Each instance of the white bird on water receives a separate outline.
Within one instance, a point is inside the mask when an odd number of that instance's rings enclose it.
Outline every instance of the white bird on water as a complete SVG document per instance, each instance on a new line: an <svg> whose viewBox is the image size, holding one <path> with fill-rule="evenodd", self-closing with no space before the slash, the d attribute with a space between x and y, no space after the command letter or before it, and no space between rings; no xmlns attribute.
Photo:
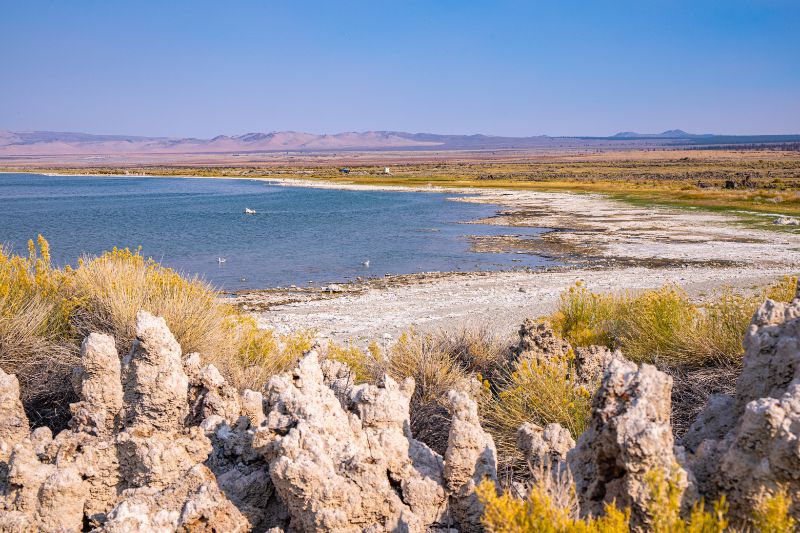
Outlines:
<svg viewBox="0 0 800 533"><path fill-rule="evenodd" d="M221 264L225 263L226 261L226 259L224 258L218 257L218 263Z"/></svg>
<svg viewBox="0 0 800 533"><path fill-rule="evenodd" d="M371 261L367 260L361 263L363 266L369 268L370 264L370 262Z"/></svg>

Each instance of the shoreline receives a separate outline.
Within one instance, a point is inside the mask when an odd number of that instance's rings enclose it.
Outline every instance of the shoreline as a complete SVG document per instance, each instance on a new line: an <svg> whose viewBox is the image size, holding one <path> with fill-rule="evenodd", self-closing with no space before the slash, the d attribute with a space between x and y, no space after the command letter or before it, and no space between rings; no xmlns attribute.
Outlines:
<svg viewBox="0 0 800 533"><path fill-rule="evenodd" d="M278 303L261 310L251 309L261 327L270 328L281 334L301 330L313 330L319 342L335 341L365 347L374 340L384 347L395 341L403 331L413 328L418 331L451 330L489 325L491 331L502 337L511 337L525 318L536 318L553 312L562 292L580 281L593 291L614 292L633 291L671 285L681 286L692 296L701 299L712 291L724 285L747 290L776 281L789 272L781 269L738 268L661 268L632 267L620 269L567 269L539 272L509 272L445 274L380 287L364 286L321 298L310 298ZM258 292L238 296L238 304L248 307L259 300Z"/></svg>
<svg viewBox="0 0 800 533"><path fill-rule="evenodd" d="M457 327L471 320L489 320L499 329L513 329L523 318L552 312L559 294L581 278L593 290L608 292L652 288L667 284L676 284L698 295L719 286L732 285L745 288L769 282L783 275L795 274L800 264L800 235L748 227L732 214L669 207L631 205L599 193L550 192L512 189L372 185L293 178L203 176L174 176L195 179L247 179L282 186L401 192L429 192L458 195L447 200L497 205L496 213L488 218L468 221L464 224L488 224L506 227L511 235L515 228L537 227L549 230L533 237L507 235L474 237L472 247L483 252L533 253L558 260L563 266L523 271L441 272L379 277L334 284L336 290L269 288L231 293L229 299L257 317L260 325L282 332L299 329L316 329L320 338L361 343L376 339L388 342L408 327L428 328ZM163 176L86 174L85 176L158 178Z"/></svg>
<svg viewBox="0 0 800 533"><path fill-rule="evenodd" d="M800 263L800 235L746 227L734 215L659 206L637 207L594 193L541 192L500 189L404 189L464 194L449 200L493 204L501 208L493 217L469 222L503 226L549 228L547 232L530 239L485 238L480 245L495 251L526 250L561 260L563 266L519 272L426 273L344 284L341 291L322 295L305 292L251 291L237 295L237 301L256 315L261 326L284 332L300 329L315 329L319 338L363 345L373 340L389 343L410 326L419 329L458 328L476 322L491 323L502 335L513 331L523 319L552 313L560 293L580 279L595 291L612 292L655 288L672 283L699 297L716 288L730 286L746 289L769 283L785 275L796 274ZM291 186L325 187L356 190L399 190L393 187L288 179L278 181Z"/></svg>

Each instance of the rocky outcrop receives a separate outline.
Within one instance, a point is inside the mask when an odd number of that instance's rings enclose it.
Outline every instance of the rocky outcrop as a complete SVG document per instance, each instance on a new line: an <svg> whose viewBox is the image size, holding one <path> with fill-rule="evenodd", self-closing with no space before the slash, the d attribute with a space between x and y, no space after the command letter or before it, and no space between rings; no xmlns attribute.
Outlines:
<svg viewBox="0 0 800 533"><path fill-rule="evenodd" d="M551 359L555 357L565 357L572 349L570 343L556 335L549 323L531 319L525 319L518 332L519 338L518 343L512 350L515 360L519 362L528 361L535 362Z"/></svg>
<svg viewBox="0 0 800 533"><path fill-rule="evenodd" d="M476 402L463 392L451 391L448 396L450 402L452 421L445 458L444 478L451 495L451 511L462 531L469 532L482 531L480 520L484 508L475 493L476 488L482 481L497 482L497 452L492 437L481 428Z"/></svg>
<svg viewBox="0 0 800 533"><path fill-rule="evenodd" d="M480 532L483 507L475 489L484 481L498 487L497 454L492 437L481 428L477 406L470 393L453 391L448 395L451 424L443 457L411 435L409 410L415 384L410 378L400 383L385 375L379 384L356 384L346 364L319 360L314 350L304 356L293 371L274 376L262 392L232 388L213 365L203 365L200 354L184 355L163 320L143 312L137 316L137 339L121 362L112 337L92 333L81 345L81 364L71 379L79 401L72 404L68 428L54 436L44 426L29 432L16 377L0 372L0 531L266 531L272 528L294 531L423 531L449 528L464 532ZM560 424L521 426L517 446L534 469L573 478L582 515L599 515L607 502L631 508L634 528L648 528L649 474L660 471L676 483L686 504L693 502L697 490L709 500L726 493L734 517L743 519L760 496L786 486L798 513L800 502L800 298L788 305L767 301L758 311L745 338L745 364L733 396L714 396L682 440L686 450L674 445L670 422L672 378L650 365L638 366L603 348L578 348L571 362L575 385L592 389L599 382L587 431L576 442ZM518 353L522 360L569 359L569 346L531 322Z"/></svg>
<svg viewBox="0 0 800 533"><path fill-rule="evenodd" d="M72 418L67 429L53 437L46 427L29 432L15 377L0 373L0 489L0 531L37 530L79 531L94 527L97 531L264 531L277 526L295 531L330 530L342 531L421 530L455 526L464 531L480 531L481 508L474 487L485 479L496 483L496 454L491 437L480 428L476 403L463 393L451 394L453 422L445 460L410 434L409 407L415 384L410 378L399 384L386 375L379 385L354 385L350 370L340 364L320 363L312 350L292 372L274 376L267 385L267 397L252 389L237 393L212 364L203 366L199 354L183 355L164 320L141 311L137 316L137 337L130 352L120 361L112 337L92 333L82 344L80 367L73 374L73 387L81 400L71 405Z"/></svg>
<svg viewBox="0 0 800 533"><path fill-rule="evenodd" d="M27 437L29 430L29 424L20 397L20 387L16 376L7 374L0 368L0 495L4 494L7 490L8 463L14 446Z"/></svg>
<svg viewBox="0 0 800 533"><path fill-rule="evenodd" d="M520 327L518 334L520 338L511 351L513 357L512 364L517 365L527 362L538 363L562 360L570 363L570 377L575 386L581 386L591 391L595 390L612 360L616 357L622 357L619 351L613 351L606 347L597 345L573 348L568 341L558 336L548 322L526 319Z"/></svg>
<svg viewBox="0 0 800 533"><path fill-rule="evenodd" d="M351 393L355 385L355 373L345 363L331 359L325 359L320 364L324 379L325 384L332 389L342 405L346 409L351 408L350 399Z"/></svg>
<svg viewBox="0 0 800 533"><path fill-rule="evenodd" d="M379 531L400 529L418 531L441 521L446 509L446 496L442 479L443 459L408 434L409 404L414 386L412 379L399 384L386 375L381 386L363 385L354 388L349 396L353 410L345 410L333 390L326 385L316 353L312 351L302 359L293 373L273 377L268 384L268 401L271 409L267 416L263 440L270 463L270 474L278 493L287 506L293 529L305 531L321 530L358 531L377 527Z"/></svg>
<svg viewBox="0 0 800 533"><path fill-rule="evenodd" d="M711 496L725 494L735 517L746 519L750 510L763 494L773 493L780 487L786 488L792 500L792 511L795 517L800 517L800 400L800 299L795 299L790 305L767 300L755 314L744 340L745 353L742 372L737 382L735 396L712 400L690 429L684 441L691 452L688 458L702 491Z"/></svg>
<svg viewBox="0 0 800 533"><path fill-rule="evenodd" d="M610 364L613 359L623 357L619 350L613 351L604 346L593 345L586 347L579 347L574 350L574 383L585 388L590 391L594 391L601 381Z"/></svg>
<svg viewBox="0 0 800 533"><path fill-rule="evenodd" d="M73 374L73 385L81 400L71 405L72 418L68 428L53 438L47 428L39 428L21 438L18 391L9 375L0 375L0 407L11 412L0 421L0 449L12 448L7 460L7 483L0 501L0 530L82 531L89 525L108 531L194 530L207 527L240 532L250 527L246 519L222 493L211 470L203 464L211 450L211 443L199 426L187 426L189 382L181 360L180 348L163 320L142 312L137 315L137 340L121 364L112 337L93 333L82 343L80 367ZM202 404L208 412L215 410L212 401ZM206 367L205 374L214 372Z"/></svg>
<svg viewBox="0 0 800 533"><path fill-rule="evenodd" d="M525 423L519 429L517 435L517 447L522 453L532 471L535 479L541 471L556 474L564 472L567 467L566 460L567 454L576 444L569 431L557 423L552 423L543 428L533 423Z"/></svg>
<svg viewBox="0 0 800 533"><path fill-rule="evenodd" d="M649 495L647 476L650 471L662 471L667 478L673 478L682 492L689 485L689 475L678 463L678 458L673 448L673 438L670 423L671 391L672 381L669 376L650 365L637 366L626 360L616 357L611 363L593 400L591 420L587 429L579 439L576 447L568 453L568 461L574 479L582 515L601 515L605 505L615 502L619 507L631 507L633 526L647 526L649 521L647 506Z"/></svg>

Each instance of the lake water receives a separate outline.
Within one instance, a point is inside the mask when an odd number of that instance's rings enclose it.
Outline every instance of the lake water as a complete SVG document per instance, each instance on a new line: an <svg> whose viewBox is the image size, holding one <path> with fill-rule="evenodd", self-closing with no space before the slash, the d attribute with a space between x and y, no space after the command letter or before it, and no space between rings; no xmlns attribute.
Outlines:
<svg viewBox="0 0 800 533"><path fill-rule="evenodd" d="M185 273L197 274L224 290L246 289L341 282L360 276L368 277L429 271L491 270L550 265L549 260L533 255L471 252L467 235L536 234L539 230L459 223L492 215L497 207L446 200L454 195L408 192L350 191L281 186L258 180L119 177L48 176L32 174L0 174L0 242L26 254L28 240L40 233L50 242L53 261L60 265L73 264L81 254L98 254L113 247L142 247L142 253ZM245 207L257 210L255 215L243 215Z"/></svg>

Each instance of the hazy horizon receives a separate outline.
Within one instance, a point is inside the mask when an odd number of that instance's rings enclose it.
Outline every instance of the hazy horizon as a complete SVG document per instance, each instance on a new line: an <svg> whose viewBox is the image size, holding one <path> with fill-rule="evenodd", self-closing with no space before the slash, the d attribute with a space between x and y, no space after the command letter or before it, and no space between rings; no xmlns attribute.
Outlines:
<svg viewBox="0 0 800 533"><path fill-rule="evenodd" d="M800 134L800 42L795 33L800 24L800 4L787 0L636 2L625 0L609 5L576 1L542 5L517 1L378 4L364 1L285 3L242 2L222 5L212 2L112 2L55 3L35 1L5 5L0 30L4 82L0 86L0 129L14 131L49 131L157 137L200 138L256 132L293 131L321 134L373 131L423 132L449 135L540 136L609 136L621 131L656 133L671 129L729 135Z"/></svg>
<svg viewBox="0 0 800 533"><path fill-rule="evenodd" d="M621 128L603 135L587 135L578 133L570 135L554 135L543 133L521 136L498 134L489 134L478 132L426 131L418 130L404 131L387 129L335 131L303 131L295 129L279 130L254 130L204 136L195 135L179 136L136 134L131 134L124 132L107 132L28 129L18 129L4 128L0 123L0 131L23 133L83 134L98 136L132 137L153 138L187 138L208 139L220 136L236 137L252 134L301 133L316 135L338 135L352 133L386 132L390 133L427 134L445 136L459 136L480 135L502 137L573 137L577 138L584 137L610 137L622 133L634 133L642 135L658 135L672 131L679 131L691 135L715 135L724 136L741 134L730 134L722 132L701 131L703 132L687 131L681 128L668 128L658 131L634 131L629 129ZM800 135L796 131L779 135ZM746 133L740 135L759 135ZM800 132L800 126L796 129Z"/></svg>

